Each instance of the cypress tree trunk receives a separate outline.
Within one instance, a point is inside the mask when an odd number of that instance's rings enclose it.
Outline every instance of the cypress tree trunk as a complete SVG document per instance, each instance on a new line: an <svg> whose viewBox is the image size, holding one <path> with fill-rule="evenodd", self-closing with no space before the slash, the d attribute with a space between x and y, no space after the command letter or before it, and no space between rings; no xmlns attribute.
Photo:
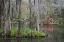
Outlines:
<svg viewBox="0 0 64 42"><path fill-rule="evenodd" d="M2 23L3 17L3 16L4 4L3 5L4 1L5 0L0 0L0 28L2 28L3 22Z"/></svg>
<svg viewBox="0 0 64 42"><path fill-rule="evenodd" d="M29 0L29 5L30 17L30 22L29 27L32 28L31 19L31 0Z"/></svg>
<svg viewBox="0 0 64 42"><path fill-rule="evenodd" d="M20 32L21 26L21 21L22 23L21 18L21 4L22 0L19 0L19 9L18 20L18 32L17 36L20 37L21 36Z"/></svg>
<svg viewBox="0 0 64 42"><path fill-rule="evenodd" d="M40 22L39 19L40 21L39 17L40 19L39 14L39 9L38 5L39 7L38 0L35 0L35 9L36 21L37 29L39 32L40 28L39 30L40 27L39 26Z"/></svg>
<svg viewBox="0 0 64 42"><path fill-rule="evenodd" d="M5 3L4 10L4 18L5 16L4 20L5 24L4 22L4 35L6 36L10 36L10 12L9 14L10 10L10 0L4 0L4 5Z"/></svg>

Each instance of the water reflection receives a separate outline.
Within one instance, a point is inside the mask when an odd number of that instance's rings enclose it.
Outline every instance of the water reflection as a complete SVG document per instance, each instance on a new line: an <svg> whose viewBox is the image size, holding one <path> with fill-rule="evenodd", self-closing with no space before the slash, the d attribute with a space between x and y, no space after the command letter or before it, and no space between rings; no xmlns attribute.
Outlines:
<svg viewBox="0 0 64 42"><path fill-rule="evenodd" d="M49 36L47 36L43 38L17 38L11 39L13 38L8 39L7 37L7 39L5 38L1 39L0 37L0 42L64 42L64 27L60 26L53 25L55 26L49 25L44 25L42 29L44 31L49 34L47 35Z"/></svg>
<svg viewBox="0 0 64 42"><path fill-rule="evenodd" d="M0 42L43 42L41 41L45 39L43 38L19 38L11 39L13 38L7 39L9 38L5 39L0 39Z"/></svg>
<svg viewBox="0 0 64 42"><path fill-rule="evenodd" d="M52 32L53 30L53 26L51 25L44 25L43 27L44 31L48 31L47 32L49 31Z"/></svg>
<svg viewBox="0 0 64 42"><path fill-rule="evenodd" d="M0 39L0 42L11 42L11 40L9 39Z"/></svg>

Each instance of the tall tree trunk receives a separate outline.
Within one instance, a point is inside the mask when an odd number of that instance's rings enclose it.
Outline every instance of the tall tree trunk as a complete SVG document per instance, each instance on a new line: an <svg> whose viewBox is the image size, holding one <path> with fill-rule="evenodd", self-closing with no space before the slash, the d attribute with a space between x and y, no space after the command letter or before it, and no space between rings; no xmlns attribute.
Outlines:
<svg viewBox="0 0 64 42"><path fill-rule="evenodd" d="M1 24L3 22L1 21L2 15L0 15L0 28L2 28L2 26L1 25L3 25ZM0 12L0 14L2 13ZM1 11L1 10L0 10Z"/></svg>
<svg viewBox="0 0 64 42"><path fill-rule="evenodd" d="M10 10L10 0L4 0L4 5L5 3L4 10L4 18L5 16L4 23L5 21L4 26L4 32L5 36L8 36L10 32L10 12L9 14Z"/></svg>
<svg viewBox="0 0 64 42"><path fill-rule="evenodd" d="M16 10L19 15L19 1L21 0L16 0Z"/></svg>
<svg viewBox="0 0 64 42"><path fill-rule="evenodd" d="M0 28L2 28L3 22L2 23L3 16L4 4L3 5L4 1L5 0L0 0Z"/></svg>
<svg viewBox="0 0 64 42"><path fill-rule="evenodd" d="M22 22L21 19L21 4L22 0L19 0L19 9L18 20L18 32L17 36L20 37L20 35L21 23Z"/></svg>
<svg viewBox="0 0 64 42"><path fill-rule="evenodd" d="M35 12L36 16L37 28L38 32L40 30L39 27L40 22L39 19L40 18L39 15L39 9L38 5L39 7L38 0L35 0Z"/></svg>
<svg viewBox="0 0 64 42"><path fill-rule="evenodd" d="M29 27L32 28L31 21L31 0L29 0L29 8L30 18L30 22Z"/></svg>

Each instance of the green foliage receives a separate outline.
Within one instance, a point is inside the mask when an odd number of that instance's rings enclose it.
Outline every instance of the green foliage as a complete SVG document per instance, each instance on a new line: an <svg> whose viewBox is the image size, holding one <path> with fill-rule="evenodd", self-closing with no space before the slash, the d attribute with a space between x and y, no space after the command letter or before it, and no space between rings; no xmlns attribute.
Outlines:
<svg viewBox="0 0 64 42"><path fill-rule="evenodd" d="M11 35L14 36L17 34L17 28L13 27L15 28L11 28Z"/></svg>
<svg viewBox="0 0 64 42"><path fill-rule="evenodd" d="M64 20L63 21L62 19L61 24L64 24Z"/></svg>
<svg viewBox="0 0 64 42"><path fill-rule="evenodd" d="M18 13L16 13L15 16L16 20L18 17Z"/></svg>
<svg viewBox="0 0 64 42"><path fill-rule="evenodd" d="M32 30L32 35L35 36L46 36L45 33L44 33L40 31L38 31Z"/></svg>
<svg viewBox="0 0 64 42"><path fill-rule="evenodd" d="M24 28L22 29L21 27L21 36L29 36L27 37L31 36L35 37L36 36L46 36L45 33L41 32L42 31L31 30L31 29L27 27L28 28ZM17 28L13 27L15 28L11 28L10 32L11 30L11 36L16 36L17 32ZM2 30L4 29L0 28L0 32L4 31Z"/></svg>
<svg viewBox="0 0 64 42"><path fill-rule="evenodd" d="M64 19L62 18L58 18L58 19L54 21L51 23L50 24L62 25L64 24Z"/></svg>
<svg viewBox="0 0 64 42"><path fill-rule="evenodd" d="M0 33L3 32L3 28L0 28Z"/></svg>
<svg viewBox="0 0 64 42"><path fill-rule="evenodd" d="M45 36L45 33L44 33L40 31L32 30L30 28L26 28L22 30L25 32L22 32L24 36Z"/></svg>
<svg viewBox="0 0 64 42"><path fill-rule="evenodd" d="M31 32L31 29L29 28L24 28L22 34L26 36L30 36Z"/></svg>
<svg viewBox="0 0 64 42"><path fill-rule="evenodd" d="M61 9L61 15L63 19L64 17L64 8Z"/></svg>
<svg viewBox="0 0 64 42"><path fill-rule="evenodd" d="M42 31L37 31L38 36L45 36L45 33L41 32Z"/></svg>
<svg viewBox="0 0 64 42"><path fill-rule="evenodd" d="M32 37L39 36L46 36L45 33L44 33L40 31L32 30L29 28L25 28L21 30L23 36L34 36Z"/></svg>
<svg viewBox="0 0 64 42"><path fill-rule="evenodd" d="M32 31L32 36L37 36L37 31L33 30Z"/></svg>
<svg viewBox="0 0 64 42"><path fill-rule="evenodd" d="M49 17L53 18L53 9L50 9L49 12Z"/></svg>
<svg viewBox="0 0 64 42"><path fill-rule="evenodd" d="M35 17L34 13L31 13L31 18L35 18Z"/></svg>

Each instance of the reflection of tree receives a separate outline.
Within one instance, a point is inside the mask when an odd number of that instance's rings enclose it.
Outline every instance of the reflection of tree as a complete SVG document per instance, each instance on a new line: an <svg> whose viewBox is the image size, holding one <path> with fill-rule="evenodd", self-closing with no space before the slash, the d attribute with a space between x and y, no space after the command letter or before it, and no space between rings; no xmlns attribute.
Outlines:
<svg viewBox="0 0 64 42"><path fill-rule="evenodd" d="M61 33L61 29L60 28L62 27L58 26L46 25L43 26L44 32L45 30L48 35L44 41L42 42L61 42L61 35L62 37ZM51 27L49 26L52 26L52 30L53 31L49 31L49 30Z"/></svg>
<svg viewBox="0 0 64 42"><path fill-rule="evenodd" d="M5 39L7 38L3 39L0 39L0 42L11 42L11 39Z"/></svg>
<svg viewBox="0 0 64 42"><path fill-rule="evenodd" d="M48 32L52 32L53 30L53 26L51 25L44 25L43 28L46 34L47 33L48 35Z"/></svg>
<svg viewBox="0 0 64 42"><path fill-rule="evenodd" d="M61 42L61 34L59 30L58 31L59 27L55 27L57 28L54 28L53 34L53 38L55 42Z"/></svg>
<svg viewBox="0 0 64 42"><path fill-rule="evenodd" d="M18 42L40 42L44 40L44 38L18 38L13 41L16 42L14 41Z"/></svg>
<svg viewBox="0 0 64 42"><path fill-rule="evenodd" d="M21 42L21 38L19 38L18 37L17 42Z"/></svg>

